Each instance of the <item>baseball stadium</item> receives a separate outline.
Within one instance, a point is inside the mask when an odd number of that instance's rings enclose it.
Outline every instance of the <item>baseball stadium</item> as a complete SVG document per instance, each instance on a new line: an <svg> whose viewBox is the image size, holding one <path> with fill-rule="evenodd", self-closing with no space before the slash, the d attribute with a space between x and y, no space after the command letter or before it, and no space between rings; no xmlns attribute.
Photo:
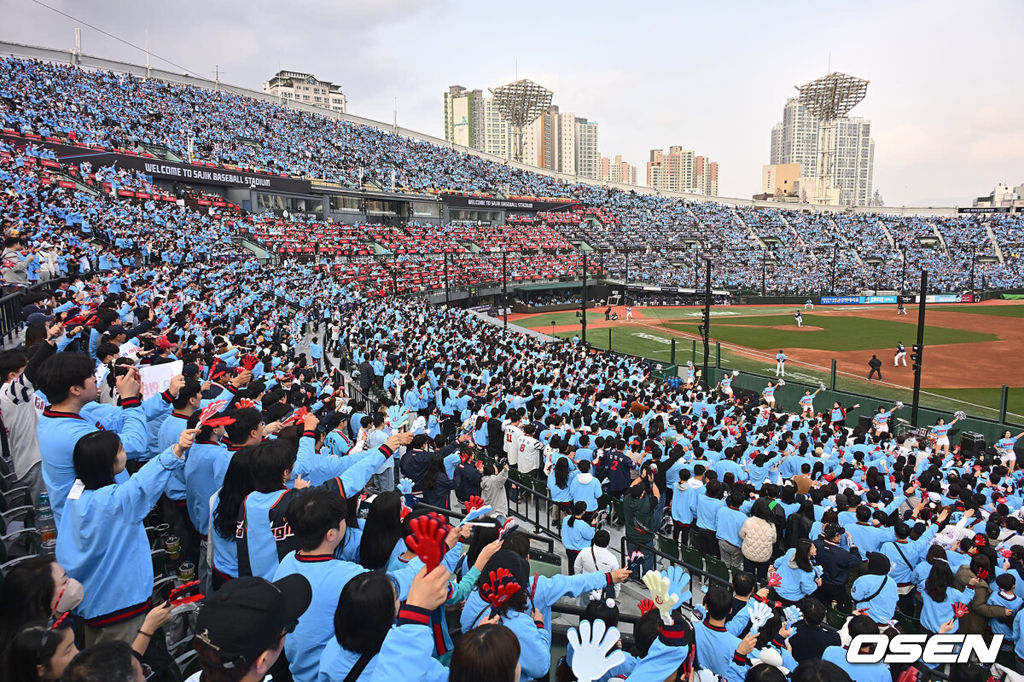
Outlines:
<svg viewBox="0 0 1024 682"><path fill-rule="evenodd" d="M1001 176L1023 169L1019 3L994 1L992 11L948 2L724 7L684 3L495 6L453 2L238 4L8 0L0 4L0 551L0 682L1024 682L1024 188ZM636 152L646 148L645 174L608 148ZM760 193L734 180L761 167ZM948 38L952 27L984 17L986 26Z"/></svg>

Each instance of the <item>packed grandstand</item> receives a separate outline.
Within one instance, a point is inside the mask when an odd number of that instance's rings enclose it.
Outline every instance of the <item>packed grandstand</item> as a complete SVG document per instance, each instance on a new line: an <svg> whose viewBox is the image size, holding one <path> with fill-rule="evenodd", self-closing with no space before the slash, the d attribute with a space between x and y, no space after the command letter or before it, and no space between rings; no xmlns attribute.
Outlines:
<svg viewBox="0 0 1024 682"><path fill-rule="evenodd" d="M0 61L0 213L6 244L3 273L20 307L0 363L3 420L0 634L5 680L115 680L146 665L155 679L344 681L573 679L810 681L908 679L905 665L847 663L852 637L896 632L1002 634L1001 670L1024 670L1024 546L1017 441L1009 432L993 452L969 454L949 445L947 423L925 433L897 433L893 406L879 407L868 430L850 422L840 404L786 406L731 390L729 376L710 386L692 369L666 381L641 359L504 329L472 311L431 304L413 294L457 286L579 278L585 260L592 277L689 287L695 263L712 258L716 288L807 294L900 288L901 278L927 268L933 291L964 291L1024 287L1023 217L1006 213L941 216L811 212L690 200L562 181L386 131L231 93L7 56ZM161 181L137 169L91 163L106 152L279 177L315 179L362 191L565 203L548 211L514 213L503 226L470 221L350 223L303 211L254 211L195 184ZM581 621L620 627L622 655L588 668L572 658L605 661L607 649L585 647L565 631ZM986 680L990 670L967 661L949 666L911 665L917 679ZM175 373L154 389L143 378L174 362Z"/></svg>

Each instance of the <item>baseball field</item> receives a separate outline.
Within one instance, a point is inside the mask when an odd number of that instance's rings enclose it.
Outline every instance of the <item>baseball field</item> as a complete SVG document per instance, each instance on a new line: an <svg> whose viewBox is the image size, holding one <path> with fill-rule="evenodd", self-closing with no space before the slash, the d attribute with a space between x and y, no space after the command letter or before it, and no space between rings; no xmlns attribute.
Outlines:
<svg viewBox="0 0 1024 682"><path fill-rule="evenodd" d="M913 382L910 355L917 333L918 307L907 305L907 315L897 315L896 305L863 305L855 306L817 306L811 311L799 306L715 306L711 312L711 365L717 361L716 341L720 346L722 367L775 376L775 355L782 349L787 356L786 378L809 383L829 382L833 358L837 365L836 389L909 403ZM1024 424L1024 302L990 301L976 304L928 305L926 311L925 349L922 379L922 404L939 409L962 410L979 417L998 419L1003 384L1009 387L1007 421ZM615 307L619 320L605 320L604 309L587 311L587 340L595 346L670 363L673 339L676 343L675 362L704 362L697 328L703 311L698 307L633 307L633 320L627 320L624 306ZM509 322L561 337L579 336L581 329L576 311L510 315ZM866 381L872 354L882 360L882 380ZM898 341L907 347L907 365L892 366ZM793 314L799 308L803 316L803 327L797 327Z"/></svg>

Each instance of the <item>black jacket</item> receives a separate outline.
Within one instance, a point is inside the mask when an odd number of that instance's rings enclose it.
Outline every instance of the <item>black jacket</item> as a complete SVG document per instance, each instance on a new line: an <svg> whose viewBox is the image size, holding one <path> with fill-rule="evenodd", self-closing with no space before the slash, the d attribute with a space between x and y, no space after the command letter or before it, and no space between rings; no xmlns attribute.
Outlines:
<svg viewBox="0 0 1024 682"><path fill-rule="evenodd" d="M823 584L836 585L845 585L848 581L850 569L862 562L858 547L853 547L850 551L828 542L821 538L813 541L817 551L816 561L823 568L822 580Z"/></svg>
<svg viewBox="0 0 1024 682"><path fill-rule="evenodd" d="M454 473L454 488L457 499L461 502L465 503L472 496L481 496L481 481L482 475L477 469L474 463L470 462L462 463L461 461L456 467Z"/></svg>
<svg viewBox="0 0 1024 682"><path fill-rule="evenodd" d="M824 624L812 625L800 620L796 627L796 631L788 641L791 646L794 659L799 663L809 659L819 658L828 646L841 646L841 638L838 632L833 628Z"/></svg>

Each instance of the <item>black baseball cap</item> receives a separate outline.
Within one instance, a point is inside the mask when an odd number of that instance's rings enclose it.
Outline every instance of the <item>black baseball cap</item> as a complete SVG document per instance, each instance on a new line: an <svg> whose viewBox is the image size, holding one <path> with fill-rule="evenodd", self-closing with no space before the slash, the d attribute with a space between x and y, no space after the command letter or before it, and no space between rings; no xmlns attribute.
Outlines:
<svg viewBox="0 0 1024 682"><path fill-rule="evenodd" d="M290 632L311 603L312 593L308 580L300 574L292 574L272 583L260 577L243 577L229 581L219 590L205 599L200 607L195 628L195 638L216 653L222 668L229 669L248 666L264 651L274 648L283 632Z"/></svg>

